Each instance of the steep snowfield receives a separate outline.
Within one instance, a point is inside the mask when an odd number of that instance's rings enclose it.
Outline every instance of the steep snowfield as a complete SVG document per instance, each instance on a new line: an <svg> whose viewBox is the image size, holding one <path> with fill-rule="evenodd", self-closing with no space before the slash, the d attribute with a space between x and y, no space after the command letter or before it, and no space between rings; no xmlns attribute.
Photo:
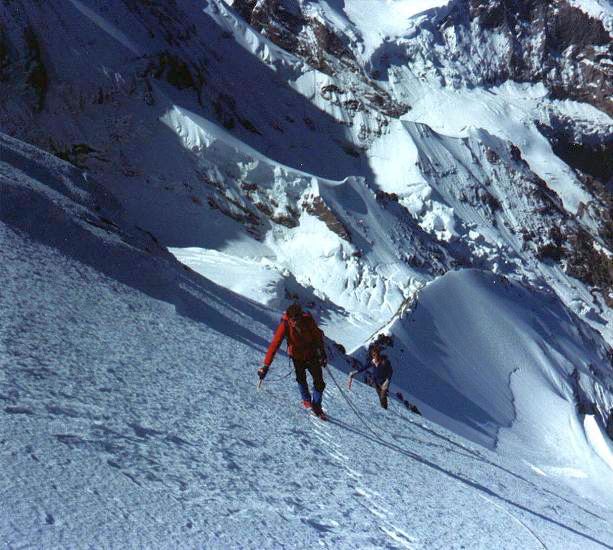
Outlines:
<svg viewBox="0 0 613 550"><path fill-rule="evenodd" d="M277 360L261 393L254 390L255 373L274 325L275 314L184 269L150 239L125 227L111 198L96 196L95 189L74 168L33 148L2 137L0 166L2 234L2 358L0 443L2 500L0 536L7 545L47 547L169 547L268 547L289 546L430 548L455 546L525 548L612 547L610 508L572 493L553 479L544 479L528 467L472 445L404 409L394 400L386 413L375 402L373 390L356 383L349 397L364 416L356 417L333 380L344 384L347 362L335 354L327 377L326 406L333 419L325 424L297 408L297 394L282 357ZM535 311L535 318L546 324L548 318Z"/></svg>
<svg viewBox="0 0 613 550"><path fill-rule="evenodd" d="M429 31L448 11L440 0L257 2L260 33L242 18L248 2L178 0L174 3L88 0L14 1L0 7L0 122L3 132L53 152L55 156L0 135L0 271L7 282L0 291L0 399L2 464L0 538L11 546L246 546L564 548L611 547L612 493L611 442L603 427L613 404L610 344L613 340L610 277L590 282L589 271L606 271L609 196L556 154L549 130L570 128L572 138L606 139L613 124L609 115L583 102L554 100L544 84L470 85L479 50L451 48L456 28L442 29L439 44ZM394 392L402 392L386 414L378 408L373 389L357 384L349 396L367 420L358 419L331 377L343 384L351 360L329 341L332 363L325 400L334 422L319 424L299 409L285 355L278 359L262 392L254 393L254 377L281 310L296 298L313 311L327 335L360 360L376 335L393 335ZM505 54L507 44L473 21L471 28L493 56ZM610 3L576 0L577 4L609 22ZM410 415L402 404L405 397L419 404L427 420ZM293 23L302 35L296 44L285 26ZM577 275L575 252L589 272ZM579 235L587 235L583 249L574 248Z"/></svg>
<svg viewBox="0 0 613 550"><path fill-rule="evenodd" d="M416 398L426 416L449 429L516 461L528 463L550 476L566 476L571 484L581 477L580 486L591 493L596 500L612 503L613 479L610 463L594 454L590 440L604 425L591 419L587 435L577 408L577 392L585 395L605 413L613 406L613 402L607 392L613 385L613 378L604 347L597 333L568 313L554 294L529 290L505 278L476 270L466 270L447 274L426 287L409 313L393 324L390 330L394 338L394 347L387 350L397 366L393 380L399 390Z"/></svg>
<svg viewBox="0 0 613 550"><path fill-rule="evenodd" d="M424 12L431 9L447 5L450 0L348 0L343 2L327 1L319 2L316 8L310 7L317 13L330 21L334 27L339 28L347 32L351 26L356 39L361 43L361 54L366 61L385 42L406 34L415 23L412 19Z"/></svg>
<svg viewBox="0 0 613 550"><path fill-rule="evenodd" d="M259 243L245 235L227 239L224 234L226 220L209 219L207 231L197 237L200 247L170 247L172 253L193 269L242 294L263 303L281 306L290 295L300 295L308 302L313 296L320 302L326 325L335 338L349 349L357 347L393 315L406 297L416 289L415 278L419 272L406 264L406 256L413 251L413 243L423 232L409 220L397 220L398 216L379 207L375 194L361 177L348 177L341 181L327 179L278 163L236 139L222 128L194 114L176 107L162 119L180 137L184 148L198 155L201 168L213 173L223 171L234 176L220 180L236 189L250 184L276 205L274 215L293 209L302 203L316 204L317 200L323 200L337 230L333 231L314 211L303 212L294 226L274 226ZM268 290L255 288L255 279L244 274L250 262L259 276L287 279L287 284L268 286ZM223 267L215 274L204 258L218 252L224 253ZM402 250L398 245L399 241L405 243ZM210 231L211 224L219 229ZM423 233L422 238L433 242ZM227 274L229 268L235 275Z"/></svg>
<svg viewBox="0 0 613 550"><path fill-rule="evenodd" d="M406 218L407 211L425 233L447 242L462 241L454 256L456 263L470 262L480 267L500 270L518 279L529 278L539 286L551 286L568 307L588 321L607 338L611 340L611 310L587 288L566 276L557 266L551 266L526 253L527 243L513 234L535 233L546 238L552 224L558 226L567 215L579 226L596 233L599 223L591 208L594 198L573 169L555 155L540 126L551 124L557 119L567 119L596 133L609 134L613 123L608 115L587 104L554 100L543 85L507 83L486 89L451 86L436 79L427 52L409 61L393 57L410 43L398 37L382 44L370 62L377 68L378 58L387 56L386 76L376 83L396 98L412 108L398 120L386 120L383 129L374 113L359 109L349 121L342 101L350 96L353 84L345 74L332 77L310 70L293 82L294 88L339 122L346 124L354 139L363 142L365 163L362 159L357 172L372 189L398 194L403 210L397 218ZM531 204L526 198L539 190L525 188L526 180L539 180L565 212L540 221L541 214L557 209L557 204ZM490 195L489 185L496 189L494 196L502 200L507 223L498 228L499 216L480 204L465 205L468 195L476 192L480 203ZM516 147L511 156L521 158L520 182L513 178L519 167L507 157L497 170L489 153ZM404 291L405 298L430 277L401 265L401 276L410 281L411 291ZM384 34L379 19L367 16L373 10L364 8L364 29ZM318 13L330 9L337 14L341 11L336 4L321 2L303 8ZM350 36L355 23L331 17L330 24ZM320 284L315 287L339 304L343 303L329 285ZM387 220L384 231L376 231L378 248L384 248L385 232L398 221ZM403 2L380 2L381 11L398 8ZM366 261L377 271L379 264L389 262L366 255ZM370 220L345 219L351 229L364 222L367 228ZM440 186L443 179L456 181L450 190ZM420 3L415 3L412 10L427 9ZM392 248L398 249L398 239L392 239ZM344 343L353 349L353 339ZM345 3L343 9L347 12L351 3ZM297 275L299 281L308 284L305 279ZM240 41L240 33L233 35Z"/></svg>
<svg viewBox="0 0 613 550"><path fill-rule="evenodd" d="M464 137L475 124L493 134L516 144L533 171L548 182L549 186L560 196L566 209L576 215L580 203L589 201L589 194L584 190L570 168L552 153L551 146L533 122L549 110L558 111L579 120L584 119L605 126L613 121L593 107L570 101L552 103L550 108L544 99L548 93L540 86L509 84L489 90L452 90L430 86L426 87L414 81L414 77L405 74L396 76L409 91L398 91L412 98L413 109L405 118L427 124L444 135Z"/></svg>
<svg viewBox="0 0 613 550"><path fill-rule="evenodd" d="M509 84L490 89L457 89L434 81L426 58L389 66L387 80L370 80L350 70L329 74L310 66L294 51L286 51L258 33L221 0L202 3L182 0L173 8L119 3L110 10L104 1L2 7L8 20L7 35L17 51L22 35L20 24L35 28L41 59L50 75L44 110L32 123L32 105L23 105L17 92L0 114L7 133L49 149L85 168L92 178L117 196L132 223L146 230L179 255L181 249L225 254L225 261L264 263L290 283L270 286L263 295L230 281L234 288L267 304L286 305L293 294L315 300L330 333L350 351L386 322L419 287L458 265L490 269L542 286L551 285L570 308L611 339L612 316L602 297L564 274L560 263L549 266L537 257L550 240L549 231L566 223L553 201L530 201L539 175L573 219L581 205L593 200L569 167L556 157L535 123L562 114L604 132L611 120L603 112L571 102L556 102L545 96L542 87ZM361 12L358 2L301 2L309 14L350 13L361 25L346 19L343 29L375 33L382 41L378 54L393 54L405 38L385 25L403 27L406 15L414 24L436 14L433 2L382 2L379 11L390 17L369 18L374 2ZM590 206L572 225L595 233L597 222ZM390 104L382 90L412 107L406 112L373 106ZM488 159L489 149L505 153L497 167ZM46 24L60 15L62 31ZM508 153L516 143L521 161ZM214 279L224 285L227 278L220 272Z"/></svg>
<svg viewBox="0 0 613 550"><path fill-rule="evenodd" d="M193 248L177 249L170 248L170 252L176 256L179 261L216 283L229 289L238 294L273 308L282 309L278 299L285 291L283 274L265 261L240 258L210 249Z"/></svg>

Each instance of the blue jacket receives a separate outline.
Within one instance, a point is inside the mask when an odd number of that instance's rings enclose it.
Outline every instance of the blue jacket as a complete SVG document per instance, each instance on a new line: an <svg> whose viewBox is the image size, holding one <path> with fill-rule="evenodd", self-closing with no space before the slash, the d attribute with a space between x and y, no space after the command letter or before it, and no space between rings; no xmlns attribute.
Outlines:
<svg viewBox="0 0 613 550"><path fill-rule="evenodd" d="M375 383L379 385L383 384L387 379L391 379L393 372L390 362L386 355L381 355L381 361L378 366L371 360L367 365L367 366L357 371L356 374L369 370L371 370L373 377Z"/></svg>

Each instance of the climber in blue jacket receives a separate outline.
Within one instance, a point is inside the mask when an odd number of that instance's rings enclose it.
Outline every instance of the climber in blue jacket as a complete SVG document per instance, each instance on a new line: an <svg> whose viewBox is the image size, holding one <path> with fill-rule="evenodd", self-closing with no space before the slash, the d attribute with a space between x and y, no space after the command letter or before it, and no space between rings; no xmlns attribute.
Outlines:
<svg viewBox="0 0 613 550"><path fill-rule="evenodd" d="M349 374L348 387L351 388L354 376L365 371L370 370L381 405L384 409L388 409L388 399L389 387L393 373L391 364L387 356L383 355L378 347L374 346L370 352L370 360L366 366Z"/></svg>

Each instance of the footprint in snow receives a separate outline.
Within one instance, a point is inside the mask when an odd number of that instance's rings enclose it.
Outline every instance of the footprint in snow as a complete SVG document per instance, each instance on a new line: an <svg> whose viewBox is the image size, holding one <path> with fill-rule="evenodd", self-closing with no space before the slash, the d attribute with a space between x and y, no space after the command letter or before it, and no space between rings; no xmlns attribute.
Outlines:
<svg viewBox="0 0 613 550"><path fill-rule="evenodd" d="M148 439L150 437L163 434L163 432L153 429L144 427L137 424L133 424L129 423L128 426L130 426L134 432L136 436L144 439Z"/></svg>
<svg viewBox="0 0 613 550"><path fill-rule="evenodd" d="M340 526L336 521L332 520L326 523L320 521L316 521L312 519L302 519L302 522L312 527L318 531L322 533L327 533L333 531Z"/></svg>
<svg viewBox="0 0 613 550"><path fill-rule="evenodd" d="M17 414L34 415L34 414L33 410L27 407L17 406L7 406L9 407L5 407L4 412L8 413L9 414Z"/></svg>
<svg viewBox="0 0 613 550"><path fill-rule="evenodd" d="M192 444L178 436L174 434L169 434L166 436L166 440L177 445L178 446L193 446Z"/></svg>
<svg viewBox="0 0 613 550"><path fill-rule="evenodd" d="M71 418L77 418L81 416L78 412L72 409L62 407L54 405L47 405L46 408L47 412L53 415L70 417Z"/></svg>
<svg viewBox="0 0 613 550"><path fill-rule="evenodd" d="M403 531L395 527L388 528L384 526L380 526L380 529L389 537L404 548L413 548L416 541Z"/></svg>

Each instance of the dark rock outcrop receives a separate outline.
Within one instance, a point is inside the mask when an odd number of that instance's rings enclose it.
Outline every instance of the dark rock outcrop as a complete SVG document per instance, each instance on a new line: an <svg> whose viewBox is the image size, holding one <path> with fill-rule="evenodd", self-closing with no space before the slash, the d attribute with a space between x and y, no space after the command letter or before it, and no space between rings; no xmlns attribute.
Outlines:
<svg viewBox="0 0 613 550"><path fill-rule="evenodd" d="M351 234L344 224L326 204L320 196L318 196L309 201L305 201L301 204L305 211L323 221L329 229L347 242L351 242Z"/></svg>
<svg viewBox="0 0 613 550"><path fill-rule="evenodd" d="M233 4L233 8L253 27L259 32L280 47L305 59L310 65L327 74L333 74L334 70L330 63L334 59L338 60L346 66L357 72L358 68L356 59L347 43L346 37L341 36L317 19L307 16L300 11L297 6L292 6L279 0L236 0Z"/></svg>
<svg viewBox="0 0 613 550"><path fill-rule="evenodd" d="M421 28L422 42L417 42L408 50L409 58L418 54L425 41L432 47L428 54L441 77L466 85L497 85L509 80L518 82L543 83L554 98L571 99L589 103L611 115L613 110L610 92L613 87L613 39L601 21L572 5L566 0L456 0L446 15L433 26L429 20Z"/></svg>
<svg viewBox="0 0 613 550"><path fill-rule="evenodd" d="M338 73L347 71L366 87L361 101L347 98L343 106L349 111L354 113L364 109L364 103L374 110L396 118L406 113L410 107L395 100L384 90L365 75L353 52L351 41L347 36L328 26L320 19L303 13L298 4L276 0L234 0L233 7L239 15L255 29L279 47L298 56L311 66L324 73L332 76ZM322 96L330 100L333 92L343 93L335 86L326 86L322 91Z"/></svg>

